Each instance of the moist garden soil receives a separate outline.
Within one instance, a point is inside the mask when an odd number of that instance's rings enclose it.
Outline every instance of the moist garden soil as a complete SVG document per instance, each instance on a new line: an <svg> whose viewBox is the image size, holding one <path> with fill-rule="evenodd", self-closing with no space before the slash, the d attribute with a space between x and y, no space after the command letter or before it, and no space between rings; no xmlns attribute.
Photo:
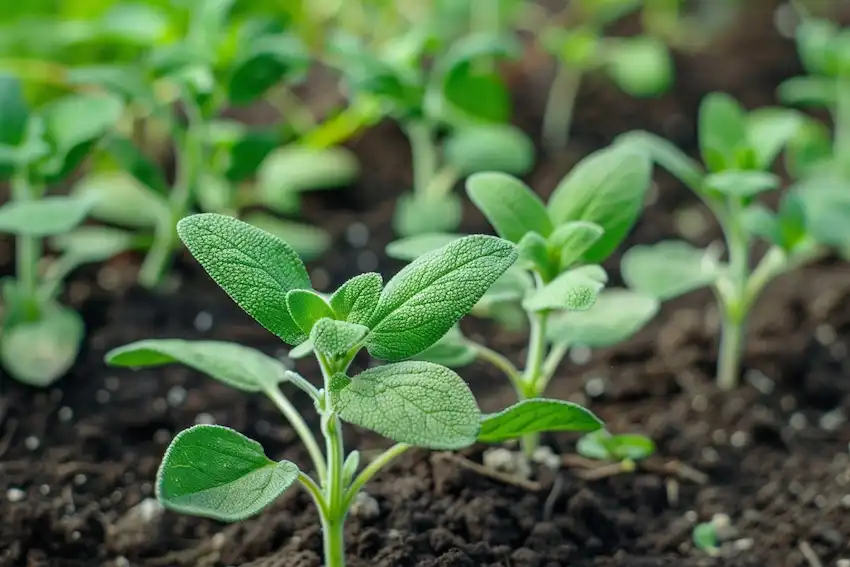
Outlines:
<svg viewBox="0 0 850 567"><path fill-rule="evenodd" d="M454 457L417 450L405 455L366 486L379 508L361 507L347 523L348 560L351 567L500 567L720 565L777 567L830 566L850 557L850 426L841 419L850 413L850 266L833 259L784 277L769 289L753 316L745 363L747 377L734 393L718 392L712 383L717 317L708 294L697 293L666 305L655 321L626 344L562 366L549 394L589 404L615 432L644 431L656 440L659 453L634 473L588 481L575 465L573 435L544 435L544 441L567 460L558 473L541 470L531 483L507 483L473 470L484 448L476 447ZM229 339L276 354L282 346L241 311L185 256L178 261L169 290L158 295L132 287L137 258L125 257L80 274L68 287L67 300L82 311L90 331L78 362L69 375L47 390L28 389L4 376L0 393L0 566L175 566L320 567L321 539L316 512L305 493L293 489L258 517L232 526L163 511L151 502L156 467L172 435L195 422L220 422L261 441L270 457L308 462L293 433L268 401L237 392L178 366L135 372L106 368L101 360L108 349L142 338ZM701 56L679 56L675 91L655 101L635 101L602 84L588 83L580 96L570 151L544 159L529 181L545 196L576 160L624 131L640 127L661 133L693 152L695 145L694 120L699 99L710 90L727 90L749 106L771 103L778 81L800 72L792 44L772 30L768 2ZM390 273L399 267L384 256L393 201L410 177L407 149L397 129L384 125L351 143L365 165L363 180L350 190L308 196L305 215L334 234L334 249L311 267L316 287L330 289L361 270ZM625 246L673 237L684 228L700 246L720 236L712 222L695 231L696 217L680 213L696 204L684 188L659 172L654 198ZM511 78L517 93L517 123L536 132L550 69L533 52ZM488 412L514 401L504 378L477 363L461 371ZM736 534L717 559L695 548L690 540L694 524L727 513ZM469 319L463 328L521 362L523 335ZM350 427L346 446L372 450L386 442ZM482 218L470 208L465 216L465 231L487 231ZM307 400L290 390L293 400L312 417ZM298 364L307 377L318 378L311 364ZM618 257L608 267L616 283ZM0 254L10 261L9 242Z"/></svg>

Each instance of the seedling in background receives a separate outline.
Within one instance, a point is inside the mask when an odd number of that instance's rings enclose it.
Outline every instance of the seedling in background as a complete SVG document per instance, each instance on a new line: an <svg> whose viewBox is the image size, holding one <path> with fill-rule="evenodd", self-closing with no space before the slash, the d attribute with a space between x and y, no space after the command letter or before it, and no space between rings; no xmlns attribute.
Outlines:
<svg viewBox="0 0 850 567"><path fill-rule="evenodd" d="M362 99L378 101L386 114L399 122L410 143L413 168L413 191L400 196L393 223L396 233L403 236L456 230L461 220L462 201L452 190L458 180L478 171L495 170L520 175L530 170L534 162L534 145L523 132L507 123L511 109L508 89L493 66L485 63L519 56L520 47L516 39L486 34L465 36L452 44L426 27L417 27L376 49L369 49L352 37L341 37L336 41L334 59L346 78L351 98L356 102ZM424 60L433 57L433 64L426 70Z"/></svg>
<svg viewBox="0 0 850 567"><path fill-rule="evenodd" d="M245 106L301 80L310 65L310 57L300 42L273 19L237 19L231 13L233 0L205 3L198 14L193 12L187 29L172 29L164 13L158 17L164 29L149 35L152 39L173 34L177 39L170 43L154 42L146 46L140 65L107 65L69 69L70 81L99 86L124 98L134 111L131 132L113 134L94 170L74 186L72 194L96 197L98 202L92 212L94 218L147 235L151 243L139 274L139 282L150 288L159 285L179 246L174 227L178 220L193 210L236 214L258 205L275 212L292 216L300 213L300 192L348 184L358 173L358 165L349 151L323 146L303 147L292 139L305 134L324 144L338 142L329 133L301 132L280 125L255 131L219 116L226 107ZM250 220L303 245L299 250L311 257L325 249L329 237L317 228L254 212ZM167 136L155 143L174 144L175 175L172 183L147 154L145 134L160 129ZM300 108L292 110L292 115L300 115ZM291 115L283 118L291 125Z"/></svg>
<svg viewBox="0 0 850 567"><path fill-rule="evenodd" d="M562 17L566 24L554 25L548 20L540 36L542 44L556 59L556 73L550 88L543 120L542 140L550 151L561 150L567 146L577 94L583 78L589 73L603 72L621 89L632 96L641 97L657 96L667 91L672 83L674 72L672 58L664 41L649 35L640 35L629 37L604 37L605 28L640 7L640 0L629 2L598 2L594 0L578 0L569 4Z"/></svg>
<svg viewBox="0 0 850 567"><path fill-rule="evenodd" d="M577 453L586 458L601 461L613 462L619 464L619 472L627 473L635 470L635 462L650 457L655 451L655 444L650 438L639 434L622 434L612 435L607 430L601 429L582 436L577 445Z"/></svg>
<svg viewBox="0 0 850 567"><path fill-rule="evenodd" d="M91 200L47 194L47 187L62 180L75 169L91 149L122 115L123 105L117 98L98 94L67 94L32 110L24 99L21 82L9 75L0 74L0 181L11 180L11 199L0 208L0 233L14 234L16 250L15 277L3 278L1 291L3 308L0 341L0 358L6 371L21 382L37 386L45 386L60 378L75 361L84 333L83 321L76 312L59 304L58 297L67 276L81 264L105 260L129 247L130 241L109 238L108 234L89 242L80 237L71 237L69 233L84 220L93 204ZM44 240L54 238L53 245L62 253L41 271L45 255Z"/></svg>
<svg viewBox="0 0 850 567"><path fill-rule="evenodd" d="M632 336L656 314L659 303L654 297L624 289L604 289L608 276L600 264L615 251L639 216L650 181L651 163L640 153L619 149L604 149L584 158L561 182L546 205L520 180L503 173L492 172L475 174L467 180L467 190L471 199L492 224L499 236L517 244L520 259L490 289L476 305L472 314L501 317L507 308L519 309L530 323L529 342L525 367L522 371L501 354L464 336L456 329L419 357L460 368L478 358L491 363L508 377L520 400L532 400L542 395L568 350L577 345L596 347L611 346ZM412 260L427 250L454 240L458 235L443 234L413 237L392 243L388 249L390 256ZM539 442L536 433L522 438L524 452L531 457Z"/></svg>
<svg viewBox="0 0 850 567"><path fill-rule="evenodd" d="M545 430L596 431L602 423L584 407L555 400L526 400L497 413L483 416L467 384L451 369L431 362L408 360L437 343L515 261L518 253L514 244L493 236L467 236L418 258L383 285L381 275L369 272L350 279L329 297L314 291L304 265L289 245L267 232L230 217L210 213L186 217L177 225L178 233L195 258L240 307L290 346L309 342L324 379L318 388L271 357L238 344L204 341L150 340L134 343L109 352L106 359L113 365L140 367L180 362L244 391L265 393L278 407L300 437L312 459L315 479L291 462L269 460L259 443L229 428L201 424L179 433L168 447L157 477L156 494L165 506L181 512L233 522L257 514L297 481L313 496L322 524L326 567L344 566L343 522L361 488L388 463L412 446L452 451L479 442L497 442ZM343 445L342 422L369 429L397 443L361 469L357 450L346 453ZM287 381L311 397L321 418L322 449L301 415L278 388ZM375 359L389 362L351 376L348 367L363 348Z"/></svg>
<svg viewBox="0 0 850 567"><path fill-rule="evenodd" d="M700 109L698 129L700 152L708 171L666 140L645 132L635 132L624 135L618 144L646 153L695 192L715 216L724 234L728 261L721 261L717 249L700 250L683 241L663 241L653 245L636 246L627 252L622 261L622 277L633 288L666 300L706 286L714 290L721 313L721 332L716 382L723 389L732 389L738 384L748 316L766 285L779 275L816 259L825 252L824 245L837 244L840 239L850 242L847 224L848 201L845 196L843 209L835 191L819 190L810 183L797 184L786 191L776 213L757 201L758 194L779 188L780 178L769 171L784 145L798 133L801 117L794 111L769 107L747 113L731 96L715 93L705 97ZM771 246L753 269L750 264L753 244L759 239Z"/></svg>

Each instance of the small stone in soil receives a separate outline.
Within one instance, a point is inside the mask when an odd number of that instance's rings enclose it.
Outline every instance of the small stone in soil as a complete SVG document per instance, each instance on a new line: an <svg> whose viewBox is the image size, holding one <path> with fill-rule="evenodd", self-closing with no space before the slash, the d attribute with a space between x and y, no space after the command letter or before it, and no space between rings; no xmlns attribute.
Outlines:
<svg viewBox="0 0 850 567"><path fill-rule="evenodd" d="M705 412L708 408L708 402L707 397L701 394L696 394L692 400L691 405L692 409L697 412Z"/></svg>
<svg viewBox="0 0 850 567"><path fill-rule="evenodd" d="M588 379L586 383L584 388L587 395L592 398L596 398L604 394L606 389L606 384L604 379L600 377L593 377Z"/></svg>
<svg viewBox="0 0 850 567"><path fill-rule="evenodd" d="M754 369L746 371L745 378L756 390L765 395L770 395L775 389L775 381L762 372Z"/></svg>
<svg viewBox="0 0 850 567"><path fill-rule="evenodd" d="M50 486L46 484L44 484L39 487L39 492L42 496L46 496L49 495L50 491Z"/></svg>
<svg viewBox="0 0 850 567"><path fill-rule="evenodd" d="M38 449L40 445L40 441L37 437L33 436L28 436L25 440L24 444L27 449L31 451L34 451Z"/></svg>
<svg viewBox="0 0 850 567"><path fill-rule="evenodd" d="M165 444L169 442L172 438L172 434L166 429L159 429L154 433L153 438L154 442L161 444Z"/></svg>
<svg viewBox="0 0 850 567"><path fill-rule="evenodd" d="M151 545L155 545L160 524L159 520L164 512L164 507L155 498L147 498L128 511L112 525L107 526L106 540L107 546L111 551L123 553L130 550L137 552Z"/></svg>
<svg viewBox="0 0 850 567"><path fill-rule="evenodd" d="M196 416L195 421L196 424L212 425L215 424L215 418L211 414L207 413L201 413Z"/></svg>
<svg viewBox="0 0 850 567"><path fill-rule="evenodd" d="M850 567L850 559L839 559L836 564L836 567Z"/></svg>
<svg viewBox="0 0 850 567"><path fill-rule="evenodd" d="M60 422L66 422L70 421L73 417L73 411L70 407L64 406L58 411L57 416Z"/></svg>
<svg viewBox="0 0 850 567"><path fill-rule="evenodd" d="M371 520L377 518L380 514L380 508L376 499L364 492L359 492L355 498L355 500L351 507L351 514L355 517L365 520Z"/></svg>
<svg viewBox="0 0 850 567"><path fill-rule="evenodd" d="M484 466L493 470L526 479L530 477L531 473L531 469L527 460L521 452L517 452L501 447L487 449L483 455L482 459Z"/></svg>
<svg viewBox="0 0 850 567"><path fill-rule="evenodd" d="M213 324L213 316L209 312L205 311L200 311L196 316L193 322L193 325L196 331L201 332L207 332L212 328Z"/></svg>
<svg viewBox="0 0 850 567"><path fill-rule="evenodd" d="M168 410L168 402L163 398L156 398L151 404L151 408L154 412L159 414L164 413Z"/></svg>
<svg viewBox="0 0 850 567"><path fill-rule="evenodd" d="M358 222L353 222L346 230L345 236L347 241L352 247L361 248L368 244L370 236L370 232L368 228L365 224Z"/></svg>
<svg viewBox="0 0 850 567"><path fill-rule="evenodd" d="M846 422L846 417L841 407L836 409L822 415L819 421L819 427L824 430L832 432L837 430L842 425Z"/></svg>
<svg viewBox="0 0 850 567"><path fill-rule="evenodd" d="M748 444L749 440L749 436L746 432L742 431L736 431L731 435L730 439L730 443L733 447L738 448L743 448Z"/></svg>
<svg viewBox="0 0 850 567"><path fill-rule="evenodd" d="M842 496L841 503L842 507L846 509L850 510L850 494L849 494Z"/></svg>
<svg viewBox="0 0 850 567"><path fill-rule="evenodd" d="M105 379L104 384L105 388L110 391L117 391L120 386L120 380L116 377L112 376Z"/></svg>
<svg viewBox="0 0 850 567"><path fill-rule="evenodd" d="M166 397L168 404L172 407L177 407L181 405L186 399L187 393L186 389L181 386L177 385L169 389Z"/></svg>
<svg viewBox="0 0 850 567"><path fill-rule="evenodd" d="M561 464L561 458L548 446L541 446L536 448L532 456L534 462L553 470L559 469Z"/></svg>
<svg viewBox="0 0 850 567"><path fill-rule="evenodd" d="M805 415L799 412L795 412L790 418L789 421L789 425L794 429L799 431L805 429L808 423Z"/></svg>
<svg viewBox="0 0 850 567"><path fill-rule="evenodd" d="M81 486L82 485L86 482L87 478L85 474L79 473L75 475L73 479L73 483L77 486Z"/></svg>
<svg viewBox="0 0 850 567"><path fill-rule="evenodd" d="M23 490L16 488L9 488L6 493L7 500L13 503L16 503L21 501L25 498L26 494Z"/></svg>
<svg viewBox="0 0 850 567"><path fill-rule="evenodd" d="M592 353L591 349L585 346L581 345L576 345L571 348L569 352L569 356L571 361L576 364L581 365L587 364L590 360Z"/></svg>

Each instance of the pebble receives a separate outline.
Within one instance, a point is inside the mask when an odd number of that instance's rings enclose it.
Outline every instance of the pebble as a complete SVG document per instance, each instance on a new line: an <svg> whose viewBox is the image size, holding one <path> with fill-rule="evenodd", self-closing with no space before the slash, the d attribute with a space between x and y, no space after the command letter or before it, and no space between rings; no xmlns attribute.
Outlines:
<svg viewBox="0 0 850 567"><path fill-rule="evenodd" d="M846 508L846 509L850 510L850 494L847 494L842 497L841 502L842 507Z"/></svg>
<svg viewBox="0 0 850 567"><path fill-rule="evenodd" d="M816 340L825 346L829 346L835 342L837 338L837 334L835 328L827 324L821 324L816 328L814 333Z"/></svg>
<svg viewBox="0 0 850 567"><path fill-rule="evenodd" d="M187 395L187 390L181 386L177 385L170 388L166 396L168 404L172 407L177 407L181 405L186 399Z"/></svg>
<svg viewBox="0 0 850 567"><path fill-rule="evenodd" d="M201 332L207 332L212 328L214 320L212 314L206 311L200 311L196 316L193 322L193 325L196 331Z"/></svg>
<svg viewBox="0 0 850 567"><path fill-rule="evenodd" d="M708 402L707 397L701 394L696 394L691 402L691 406L693 410L700 413L706 411L708 408Z"/></svg>
<svg viewBox="0 0 850 567"><path fill-rule="evenodd" d="M166 399L162 398L156 398L151 404L152 410L157 413L165 413L168 409L168 403Z"/></svg>
<svg viewBox="0 0 850 567"><path fill-rule="evenodd" d="M25 498L26 494L23 490L16 488L11 488L6 491L6 496L9 501L14 503L22 501Z"/></svg>
<svg viewBox="0 0 850 567"><path fill-rule="evenodd" d="M359 492L351 506L351 514L355 517L366 520L371 520L377 518L380 514L380 508L376 499L364 492Z"/></svg>
<svg viewBox="0 0 850 567"><path fill-rule="evenodd" d="M850 567L850 559L839 559L836 563L836 567Z"/></svg>
<svg viewBox="0 0 850 567"><path fill-rule="evenodd" d="M806 416L800 412L796 412L792 414L789 420L789 423L792 428L796 430L802 430L806 427L808 422Z"/></svg>
<svg viewBox="0 0 850 567"><path fill-rule="evenodd" d="M164 444L168 443L171 439L172 435L168 430L163 428L158 430L154 433L153 438L154 442L160 444Z"/></svg>
<svg viewBox="0 0 850 567"><path fill-rule="evenodd" d="M64 406L60 408L57 415L60 422L69 422L73 417L73 411L70 407Z"/></svg>
<svg viewBox="0 0 850 567"><path fill-rule="evenodd" d="M738 448L743 448L748 444L749 440L749 435L744 431L735 431L730 438L730 443L733 447Z"/></svg>
<svg viewBox="0 0 850 567"><path fill-rule="evenodd" d="M522 453L513 451L502 447L487 449L483 455L482 459L484 466L493 470L515 475L522 478L529 478L531 474L531 468L526 458Z"/></svg>
<svg viewBox="0 0 850 567"><path fill-rule="evenodd" d="M28 436L24 442L26 448L31 451L34 451L38 449L40 445L40 441L37 437L33 436Z"/></svg>
<svg viewBox="0 0 850 567"><path fill-rule="evenodd" d="M819 427L824 430L832 432L838 430L839 427L845 423L847 419L841 407L836 409L822 415L819 421Z"/></svg>
<svg viewBox="0 0 850 567"><path fill-rule="evenodd" d="M211 425L215 424L216 420L211 414L205 412L197 415L195 419L195 423L198 424Z"/></svg>
<svg viewBox="0 0 850 567"><path fill-rule="evenodd" d="M538 446L535 450L532 456L533 461L546 467L553 470L559 469L561 464L561 459L549 446Z"/></svg>
<svg viewBox="0 0 850 567"><path fill-rule="evenodd" d="M80 486L84 484L87 480L87 476L85 474L79 473L74 476L73 481L73 482L76 486Z"/></svg>
<svg viewBox="0 0 850 567"><path fill-rule="evenodd" d="M117 391L120 386L120 380L116 377L112 376L105 379L104 384L105 388L110 391Z"/></svg>
<svg viewBox="0 0 850 567"><path fill-rule="evenodd" d="M368 244L370 236L370 232L368 228L365 224L358 222L353 222L346 230L345 237L347 241L352 247L361 248Z"/></svg>
<svg viewBox="0 0 850 567"><path fill-rule="evenodd" d="M751 550L754 546L754 539L750 538L741 538L743 539L738 539L733 542L733 548L737 551L747 551Z"/></svg>
<svg viewBox="0 0 850 567"><path fill-rule="evenodd" d="M122 556L117 556L114 562L115 567L131 567L131 565L129 561L126 557Z"/></svg>
<svg viewBox="0 0 850 567"><path fill-rule="evenodd" d="M606 384L604 379L600 377L592 377L587 380L584 387L586 394L591 398L596 398L602 396L606 390Z"/></svg>
<svg viewBox="0 0 850 567"><path fill-rule="evenodd" d="M589 347L582 345L574 345L569 352L569 359L575 364L582 365L586 364L591 360L592 352Z"/></svg>
<svg viewBox="0 0 850 567"><path fill-rule="evenodd" d="M46 496L49 495L50 491L50 486L46 484L44 484L39 487L39 491L42 496Z"/></svg>
<svg viewBox="0 0 850 567"><path fill-rule="evenodd" d="M767 395L772 394L775 389L776 382L767 375L760 371L752 369L747 371L745 375L745 379L762 394Z"/></svg>

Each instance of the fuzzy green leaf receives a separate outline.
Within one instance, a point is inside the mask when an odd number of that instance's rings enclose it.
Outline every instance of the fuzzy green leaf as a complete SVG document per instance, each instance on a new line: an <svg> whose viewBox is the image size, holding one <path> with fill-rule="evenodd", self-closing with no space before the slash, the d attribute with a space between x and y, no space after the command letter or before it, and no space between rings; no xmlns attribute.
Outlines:
<svg viewBox="0 0 850 567"><path fill-rule="evenodd" d="M459 176L467 176L479 172L497 171L515 175L523 175L533 168L535 160L535 149L532 141L523 131L509 124L491 124L485 125L462 127L447 138L443 144L443 154L446 164L454 168Z"/></svg>
<svg viewBox="0 0 850 567"><path fill-rule="evenodd" d="M26 201L11 201L0 207L0 232L11 233L19 236L44 237L68 232L81 223L89 212L94 204L92 199L61 196L48 196L38 200Z"/></svg>
<svg viewBox="0 0 850 567"><path fill-rule="evenodd" d="M528 232L520 240L517 247L519 255L516 265L524 269L538 271L543 277L545 281L551 280L554 276L558 267L550 258L547 242L538 232Z"/></svg>
<svg viewBox="0 0 850 567"><path fill-rule="evenodd" d="M132 368L153 367L177 363L183 364L239 390L250 392L258 392L272 387L285 378L285 368L280 361L257 350L233 343L222 341L189 341L177 339L152 339L135 342L109 351L104 358L109 365Z"/></svg>
<svg viewBox="0 0 850 567"><path fill-rule="evenodd" d="M797 135L804 123L803 116L796 111L780 108L761 108L750 112L747 117L747 135L750 144L755 151L758 169L767 170L771 168L776 158L785 146Z"/></svg>
<svg viewBox="0 0 850 567"><path fill-rule="evenodd" d="M27 124L29 117L29 110L25 99L21 82L14 76L4 73L0 73L0 146L17 147L23 143L27 132ZM0 168L0 178L5 176L4 168Z"/></svg>
<svg viewBox="0 0 850 567"><path fill-rule="evenodd" d="M457 374L445 367L422 361L408 361L369 369L349 380L341 374L337 383L344 386L333 394L333 406L344 421L366 428L395 441L433 449L458 449L474 443L479 431L480 411L473 395L466 384Z"/></svg>
<svg viewBox="0 0 850 567"><path fill-rule="evenodd" d="M451 329L436 343L415 357L416 360L426 361L452 368L460 368L472 363L476 359L477 355L476 351L466 340L463 336L459 328L456 326Z"/></svg>
<svg viewBox="0 0 850 567"><path fill-rule="evenodd" d="M197 425L179 433L168 447L157 475L156 494L165 507L178 512L228 522L235 522L257 514L273 502L297 480L299 473L298 466L288 461L275 462L267 458L259 443L229 428L213 425Z"/></svg>
<svg viewBox="0 0 850 567"><path fill-rule="evenodd" d="M370 354L379 359L397 361L416 355L435 343L474 306L492 284L513 264L517 257L516 246L500 238L483 235L472 235L457 240L444 247L421 256L408 265L387 283L368 325L371 330L367 344Z"/></svg>
<svg viewBox="0 0 850 567"><path fill-rule="evenodd" d="M744 199L754 197L760 193L778 188L781 180L777 175L768 172L758 171L749 171L728 170L717 173L713 173L705 177L704 181L706 190L722 193L724 196Z"/></svg>
<svg viewBox="0 0 850 567"><path fill-rule="evenodd" d="M328 318L320 318L311 329L310 342L315 350L333 358L345 355L354 348L362 344L369 330L367 326Z"/></svg>
<svg viewBox="0 0 850 567"><path fill-rule="evenodd" d="M805 216L809 234L819 243L840 248L850 245L850 225L847 221L850 216L850 187L841 181L829 182L813 178L799 183L792 187L789 192L797 198Z"/></svg>
<svg viewBox="0 0 850 567"><path fill-rule="evenodd" d="M306 339L306 333L297 325L288 311L286 297L287 292L294 289L310 289L310 281L305 266L288 244L272 235L236 219L221 215L207 213L186 217L177 223L177 232L192 254L222 289L244 310L267 329L289 344L297 344Z"/></svg>
<svg viewBox="0 0 850 567"><path fill-rule="evenodd" d="M605 424L588 409L576 404L564 401L538 398L524 400L497 413L482 416L478 441L494 443L517 438L529 434L550 431L568 431L585 432L598 430Z"/></svg>
<svg viewBox="0 0 850 567"><path fill-rule="evenodd" d="M106 171L91 173L74 184L70 193L75 196L89 198L95 202L90 215L98 220L131 228L152 228L165 219L170 219L169 206L165 197L144 185L128 173L121 171Z"/></svg>
<svg viewBox="0 0 850 567"><path fill-rule="evenodd" d="M293 37L285 34L266 34L251 40L245 51L234 64L227 86L228 100L235 105L246 105L261 97L266 91L279 82L288 80L304 72L309 64L309 56L303 45Z"/></svg>
<svg viewBox="0 0 850 567"><path fill-rule="evenodd" d="M50 246L63 252L80 264L104 261L132 248L135 244L133 234L127 231L103 226L81 226L67 233L54 236L50 240Z"/></svg>
<svg viewBox="0 0 850 567"><path fill-rule="evenodd" d="M655 444L650 438L637 434L624 434L612 435L605 430L600 429L582 437L577 444L577 452L587 458L599 460L609 460L620 461L625 459L640 460L648 457L655 452Z"/></svg>
<svg viewBox="0 0 850 567"><path fill-rule="evenodd" d="M309 336L313 327L317 321L325 317L333 319L335 316L334 311L324 298L312 291L301 289L296 289L288 292L286 296L286 304L292 318L305 335Z"/></svg>
<svg viewBox="0 0 850 567"><path fill-rule="evenodd" d="M698 124L699 145L702 159L710 171L716 172L734 168L737 164L737 153L742 144L747 144L747 119L746 112L737 100L725 93L714 92L705 96L701 103L699 111Z"/></svg>
<svg viewBox="0 0 850 567"><path fill-rule="evenodd" d="M711 556L717 556L719 553L719 539L717 533L717 529L714 523L710 522L702 522L695 526L692 533L692 540L695 547Z"/></svg>
<svg viewBox="0 0 850 567"><path fill-rule="evenodd" d="M440 248L464 236L460 234L442 233L428 233L402 238L389 243L386 247L386 254L390 257L398 260L411 261L424 254Z"/></svg>
<svg viewBox="0 0 850 567"><path fill-rule="evenodd" d="M658 96L669 88L672 82L674 73L674 64L669 50L664 42L654 37L641 35L629 38L619 38L614 41L608 40L604 52L606 54L608 74L621 89L632 96L645 97Z"/></svg>
<svg viewBox="0 0 850 567"><path fill-rule="evenodd" d="M561 274L551 282L531 295L522 303L525 310L536 311L560 310L577 311L583 311L591 308L595 304L598 293L604 288L604 283L578 270L571 270Z"/></svg>
<svg viewBox="0 0 850 567"><path fill-rule="evenodd" d="M837 70L838 60L835 51L835 39L839 32L838 26L833 22L827 20L814 18L805 18L800 23L795 32L795 38L799 57L808 73L816 75L834 75Z"/></svg>
<svg viewBox="0 0 850 567"><path fill-rule="evenodd" d="M457 229L461 221L463 204L459 196L451 193L437 199L405 192L398 198L393 219L393 228L396 233L403 236L410 236L434 233L450 232Z"/></svg>
<svg viewBox="0 0 850 567"><path fill-rule="evenodd" d="M546 238L554 230L544 203L530 188L517 178L506 174L495 172L476 173L466 180L467 193L475 205L479 208L501 237L516 243L529 232L536 232Z"/></svg>
<svg viewBox="0 0 850 567"><path fill-rule="evenodd" d="M160 194L167 194L169 188L162 171L157 164L141 151L130 139L116 135L111 135L106 143L103 151L123 169L139 182Z"/></svg>
<svg viewBox="0 0 850 567"><path fill-rule="evenodd" d="M338 319L361 325L367 324L379 301L383 283L381 275L377 273L364 273L350 279L337 289L330 299L330 305Z"/></svg>
<svg viewBox="0 0 850 567"><path fill-rule="evenodd" d="M715 258L703 250L698 249L683 241L669 240L650 245L639 245L628 250L623 256L621 263L622 278L631 288L651 295L661 300L670 299L710 285L716 280L720 272L720 266Z"/></svg>
<svg viewBox="0 0 850 567"><path fill-rule="evenodd" d="M688 156L672 143L667 140L649 132L641 131L633 131L622 135L617 138L616 144L630 148L634 151L644 152L651 160L658 164L690 188L696 190L701 186L705 173L700 164Z"/></svg>
<svg viewBox="0 0 850 567"><path fill-rule="evenodd" d="M777 90L777 97L783 104L803 107L824 108L835 108L839 93L835 79L821 76L798 76L782 81Z"/></svg>
<svg viewBox="0 0 850 567"><path fill-rule="evenodd" d="M44 387L61 378L71 367L76 359L85 332L83 320L75 311L55 304L51 304L41 310L40 317L32 321L25 321L5 328L0 336L0 357L7 372L21 382L35 386Z"/></svg>
<svg viewBox="0 0 850 567"><path fill-rule="evenodd" d="M587 250L601 238L604 232L601 226L592 222L580 221L570 221L558 226L550 236L548 242L550 248L559 255L559 269L565 270L580 260Z"/></svg>
<svg viewBox="0 0 850 567"><path fill-rule="evenodd" d="M762 238L771 243L781 246L783 245L783 237L782 232L777 215L760 203L756 203L743 210L741 216L741 222L747 233Z"/></svg>
<svg viewBox="0 0 850 567"><path fill-rule="evenodd" d="M572 345L578 344L594 348L613 346L630 338L648 323L657 313L660 307L659 300L647 294L625 289L610 288L602 291L598 296L595 304L587 311L556 314L550 318L546 331L547 339L552 343Z"/></svg>
<svg viewBox="0 0 850 567"><path fill-rule="evenodd" d="M636 151L627 146L615 146L594 153L582 160L559 184L549 201L548 210L554 224L559 225L569 221L585 221L592 222L602 227L604 234L582 257L583 262L599 263L608 257L623 240L643 209L644 198L651 181L651 163L645 153Z"/></svg>

